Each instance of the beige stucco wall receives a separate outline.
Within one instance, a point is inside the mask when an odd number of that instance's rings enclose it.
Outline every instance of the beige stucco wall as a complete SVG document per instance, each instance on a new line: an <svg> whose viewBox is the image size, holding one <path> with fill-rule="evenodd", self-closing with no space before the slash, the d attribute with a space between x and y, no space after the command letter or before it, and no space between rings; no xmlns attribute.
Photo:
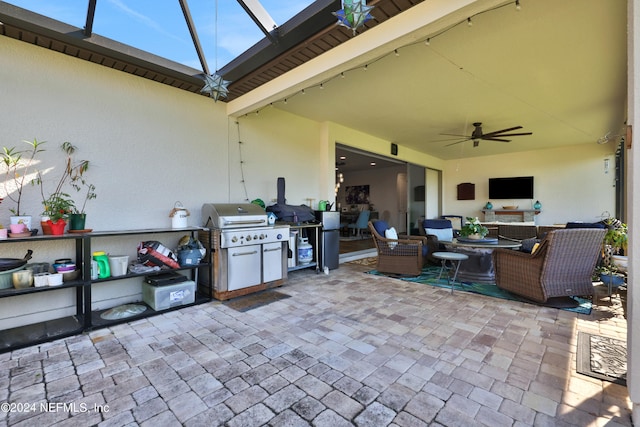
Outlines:
<svg viewBox="0 0 640 427"><path fill-rule="evenodd" d="M87 227L96 230L111 230L170 227L169 212L177 200L191 211L189 225L201 225L200 211L203 203L242 202L259 198L268 203L276 197L278 177L285 176L287 201L292 204L305 203L308 196L320 200L320 170L318 162L320 127L317 123L274 109L236 119L227 119L224 103L90 63L1 36L0 41L0 97L1 101L0 126L3 146L21 146L24 139L46 140L46 151L39 155L39 168L48 172L45 176L49 188L55 185L64 158L58 147L64 140L78 145L78 157L91 160L91 168L87 176L96 186L98 197L87 204ZM0 299L0 329L76 313L73 289ZM0 243L0 256L22 258L28 249L34 249L33 262L52 262L59 257L75 257L73 240L53 243L23 244ZM140 299L140 280L130 279L93 287L94 308L104 308ZM93 249L134 257L141 236L125 239L104 239L94 243ZM40 196L36 188L27 187L23 199L23 209L38 221L42 209ZM144 236L148 240L158 240L174 248L180 235ZM0 222L8 227L11 203L6 199L0 206Z"/></svg>
<svg viewBox="0 0 640 427"><path fill-rule="evenodd" d="M531 209L537 199L542 203L542 212L536 216L536 224L543 225L578 221L593 222L599 220L604 210L615 215L614 179L615 175L614 144L601 145L593 144L565 147L548 150L533 151L522 153L483 157L479 159L464 159L447 161L444 171L444 206L447 213L483 218L482 210L488 200L488 179L494 177L534 176L534 200L490 200L497 210L503 205L516 205L524 209ZM475 200L457 201L457 185L466 182L475 183ZM604 158L609 159L609 172L605 173Z"/></svg>

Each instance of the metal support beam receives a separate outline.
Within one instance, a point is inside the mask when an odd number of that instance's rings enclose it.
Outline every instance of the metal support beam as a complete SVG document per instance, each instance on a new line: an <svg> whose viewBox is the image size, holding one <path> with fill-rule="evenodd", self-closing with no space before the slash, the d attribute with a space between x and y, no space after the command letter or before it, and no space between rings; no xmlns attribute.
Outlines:
<svg viewBox="0 0 640 427"><path fill-rule="evenodd" d="M89 0L85 27L84 30L84 35L87 37L91 37L94 18L97 0Z"/></svg>
<svg viewBox="0 0 640 427"><path fill-rule="evenodd" d="M211 74L207 65L206 61L193 21L187 4L187 0L179 0L185 19L200 61L202 68L206 75L210 75Z"/></svg>
<svg viewBox="0 0 640 427"><path fill-rule="evenodd" d="M259 0L237 0L238 2L266 36L272 43L277 43L278 38L277 35L277 30L278 26L261 4Z"/></svg>

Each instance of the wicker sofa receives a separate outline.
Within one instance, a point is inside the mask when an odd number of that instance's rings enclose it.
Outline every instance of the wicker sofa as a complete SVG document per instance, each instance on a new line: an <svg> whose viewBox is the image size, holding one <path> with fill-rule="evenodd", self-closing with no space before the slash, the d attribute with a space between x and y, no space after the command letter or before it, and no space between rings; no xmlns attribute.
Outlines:
<svg viewBox="0 0 640 427"><path fill-rule="evenodd" d="M593 287L591 278L601 253L603 240L606 230L602 229L563 229L549 231L541 242L537 250L533 254L503 249L496 249L493 253L493 258L496 277L496 285L500 288L537 302L546 303L549 298L570 296L593 295Z"/></svg>

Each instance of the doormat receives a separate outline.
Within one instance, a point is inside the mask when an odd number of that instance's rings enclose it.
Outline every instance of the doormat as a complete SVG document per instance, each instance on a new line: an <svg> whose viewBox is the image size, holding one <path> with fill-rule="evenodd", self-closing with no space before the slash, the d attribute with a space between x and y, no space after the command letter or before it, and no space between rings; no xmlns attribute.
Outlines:
<svg viewBox="0 0 640 427"><path fill-rule="evenodd" d="M627 349L626 342L608 337L581 332L578 332L576 357L577 361L576 371L581 374L602 380L607 381L626 386L627 364Z"/></svg>
<svg viewBox="0 0 640 427"><path fill-rule="evenodd" d="M237 297L227 301L223 302L223 304L237 311L244 312L267 305L273 302L288 298L291 296L275 291L267 290L244 296Z"/></svg>
<svg viewBox="0 0 640 427"><path fill-rule="evenodd" d="M550 307L587 315L591 314L592 304L590 299L574 296L566 298L570 301L573 300L571 304L562 305L557 303L549 304L538 303L524 298L499 288L494 284L487 284L467 282L466 281L460 282L456 281L454 293L460 291L484 295L502 299L523 302L543 306ZM380 275L405 281L424 284L449 289L450 288L445 275L439 280L440 266L429 266L424 268L419 276L405 276L381 273L376 270L369 271L368 274Z"/></svg>

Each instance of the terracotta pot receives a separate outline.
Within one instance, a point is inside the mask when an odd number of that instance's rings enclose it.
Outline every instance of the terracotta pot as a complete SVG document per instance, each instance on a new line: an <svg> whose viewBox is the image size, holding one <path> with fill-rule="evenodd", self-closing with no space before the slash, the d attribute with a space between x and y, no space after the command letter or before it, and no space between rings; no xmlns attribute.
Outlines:
<svg viewBox="0 0 640 427"><path fill-rule="evenodd" d="M60 235L64 234L64 230L66 226L66 221L62 219L59 219L58 221L54 223L50 220L46 221L51 228L52 234L55 235Z"/></svg>
<svg viewBox="0 0 640 427"><path fill-rule="evenodd" d="M48 216L45 216L41 217L41 226L44 235L51 235L52 233L51 227L50 226L48 222L49 221L49 217Z"/></svg>

